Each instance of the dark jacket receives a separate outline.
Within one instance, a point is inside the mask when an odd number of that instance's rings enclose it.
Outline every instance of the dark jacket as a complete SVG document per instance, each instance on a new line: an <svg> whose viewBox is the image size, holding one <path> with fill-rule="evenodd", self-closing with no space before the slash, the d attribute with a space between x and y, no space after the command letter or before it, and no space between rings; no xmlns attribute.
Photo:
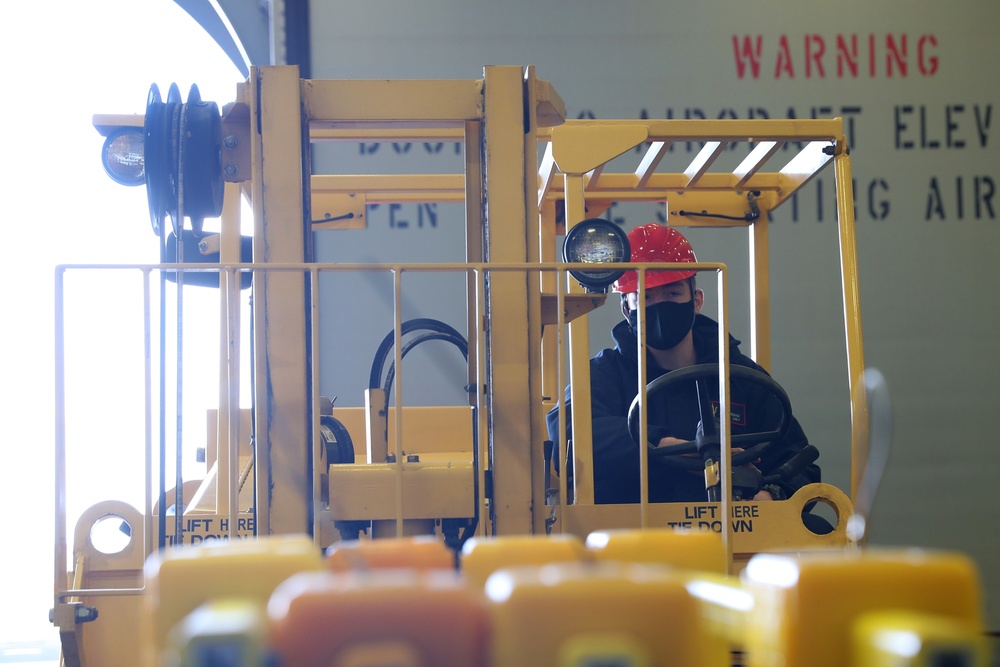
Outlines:
<svg viewBox="0 0 1000 667"><path fill-rule="evenodd" d="M596 503L633 503L639 501L639 450L628 433L627 416L629 408L638 391L636 339L624 320L612 329L615 349L605 349L590 360L595 498ZM685 440L694 440L699 420L698 401L694 381L658 393L647 405L650 440L668 435ZM730 383L731 429L732 435L776 429L780 417L780 403L770 393L754 384L733 379ZM651 502L696 502L706 500L703 475L682 470L649 457L649 497ZM797 421L793 418L785 436L769 450L757 465L765 476L809 443ZM718 362L718 324L711 318L698 314L692 331L697 363ZM811 465L801 473L778 484L788 496L807 483L820 481L820 471L817 465ZM730 363L764 370L739 351L739 341L730 336ZM558 444L558 407L547 414L547 425L550 438ZM647 382L668 372L647 355ZM717 408L719 401L717 381L709 381L710 398ZM569 413L569 392L567 388L566 405Z"/></svg>

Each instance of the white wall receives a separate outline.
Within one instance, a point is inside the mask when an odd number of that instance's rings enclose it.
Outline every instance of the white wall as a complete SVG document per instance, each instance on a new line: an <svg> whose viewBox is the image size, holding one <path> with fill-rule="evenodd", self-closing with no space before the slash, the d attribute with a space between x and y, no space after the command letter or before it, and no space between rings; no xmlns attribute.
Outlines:
<svg viewBox="0 0 1000 667"><path fill-rule="evenodd" d="M895 410L895 447L870 525L874 544L906 544L960 549L976 557L984 574L993 628L1000 626L1000 569L995 563L1000 507L992 491L1000 459L990 415L1000 401L994 382L1000 363L995 345L998 242L1000 109L996 70L1000 48L993 34L1000 21L1000 3L983 1L929 2L739 2L732 0L699 3L538 1L420 3L372 0L311 4L314 78L478 78L486 64L536 65L539 77L551 81L573 115L592 114L598 118L681 117L843 116L847 122L856 181L857 223L866 361L887 375ZM774 374L788 389L800 421L820 450L826 479L846 488L849 484L849 420L832 180L826 175L821 205L816 185L808 188L796 205L779 209L772 224ZM462 248L462 238L449 226L393 228L387 214L370 220L384 246ZM692 233L700 259L740 263L746 240L736 232L726 238ZM733 42L760 46L758 66L735 54ZM857 73L848 66L837 46L857 40ZM592 327L596 338L618 315L608 306ZM647 222L653 210L628 212L626 227ZM738 337L745 312L734 310ZM319 169L332 169L332 159L319 158ZM412 160L429 159L415 150Z"/></svg>

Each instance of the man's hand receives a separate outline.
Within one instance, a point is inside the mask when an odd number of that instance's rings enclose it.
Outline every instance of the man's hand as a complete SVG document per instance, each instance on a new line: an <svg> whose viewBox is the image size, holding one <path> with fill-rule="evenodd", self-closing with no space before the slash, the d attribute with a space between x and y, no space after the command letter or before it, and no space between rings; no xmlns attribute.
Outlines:
<svg viewBox="0 0 1000 667"><path fill-rule="evenodd" d="M753 497L753 501L773 501L774 499L770 492L762 489L757 492ZM756 464L760 462L759 458L751 462L742 465L744 467L748 467L760 472L756 467ZM735 454L745 451L741 448L732 448L732 453Z"/></svg>
<svg viewBox="0 0 1000 667"><path fill-rule="evenodd" d="M669 436L665 436L659 440L656 447L678 444L685 441ZM773 495L768 491L764 490L760 490L753 497L753 501L773 501ZM756 469L755 463L759 462L760 458L755 461L744 464L742 466ZM731 449L732 454L736 454L744 451L743 448L736 447ZM681 456L694 457L699 457L697 453L684 454ZM687 471L691 474L698 475L703 474L699 471Z"/></svg>

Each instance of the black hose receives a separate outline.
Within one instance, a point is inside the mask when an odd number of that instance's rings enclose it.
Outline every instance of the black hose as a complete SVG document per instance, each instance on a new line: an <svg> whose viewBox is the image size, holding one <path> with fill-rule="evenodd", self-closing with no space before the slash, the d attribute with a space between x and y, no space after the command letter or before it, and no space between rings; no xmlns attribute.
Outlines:
<svg viewBox="0 0 1000 667"><path fill-rule="evenodd" d="M461 352L466 360L468 360L468 345L466 339L460 336L456 337L450 334L442 333L430 333L412 339L403 345L401 349L401 360L412 349L418 345L429 340L444 340L453 343ZM390 363L383 386L383 388L386 398L386 406L388 406L390 392L394 378L394 361Z"/></svg>
<svg viewBox="0 0 1000 667"><path fill-rule="evenodd" d="M401 323L401 336L406 335L412 331L424 329L453 336L464 341L465 339L457 330L443 322L430 318L415 318ZM388 353L393 348L395 338L394 331L390 331L381 342L374 356L370 374L369 389L377 389L381 384L380 380ZM467 345L465 354L467 359Z"/></svg>

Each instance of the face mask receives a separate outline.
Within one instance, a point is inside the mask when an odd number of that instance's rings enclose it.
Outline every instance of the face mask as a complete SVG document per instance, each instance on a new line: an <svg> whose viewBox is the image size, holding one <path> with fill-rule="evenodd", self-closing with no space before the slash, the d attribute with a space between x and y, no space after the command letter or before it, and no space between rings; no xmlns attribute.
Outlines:
<svg viewBox="0 0 1000 667"><path fill-rule="evenodd" d="M692 328L695 317L695 305L693 300L680 303L666 301L647 306L645 310L647 344L651 347L663 350L671 349L681 342ZM632 332L637 335L636 309L631 309L629 313L629 325Z"/></svg>

